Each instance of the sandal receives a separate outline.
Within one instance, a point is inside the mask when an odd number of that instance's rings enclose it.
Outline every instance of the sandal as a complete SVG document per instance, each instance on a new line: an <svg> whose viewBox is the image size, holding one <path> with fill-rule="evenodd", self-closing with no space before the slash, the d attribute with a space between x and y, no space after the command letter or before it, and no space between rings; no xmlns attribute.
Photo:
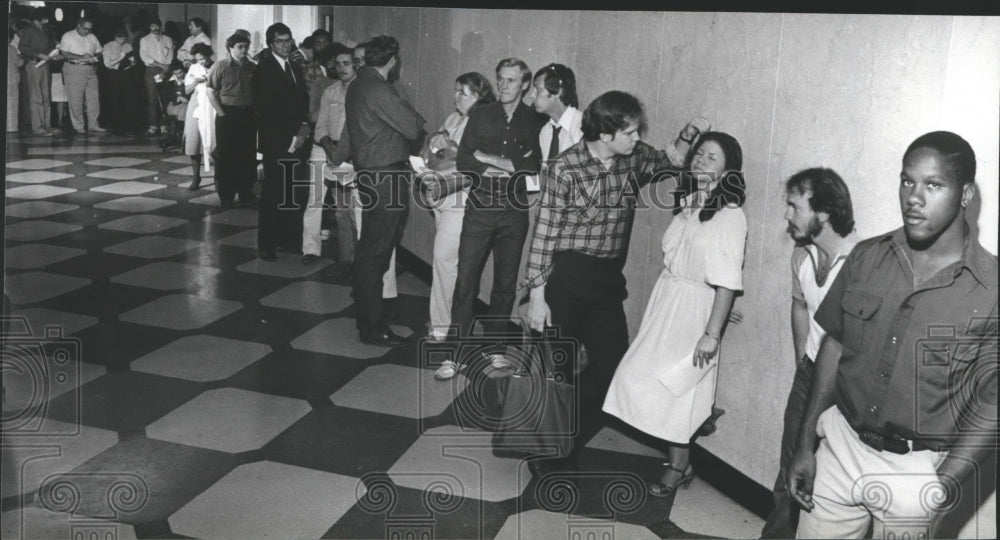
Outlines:
<svg viewBox="0 0 1000 540"><path fill-rule="evenodd" d="M680 487L687 488L694 478L693 466L689 463L687 467L683 470L675 468L670 462L664 462L665 468L681 473L682 476L672 485L668 485L661 480L656 481L648 486L648 493L653 496L663 498L670 496Z"/></svg>
<svg viewBox="0 0 1000 540"><path fill-rule="evenodd" d="M463 364L458 364L450 360L445 360L436 371L434 376L436 380L442 381L451 379L459 372L465 369L467 366Z"/></svg>

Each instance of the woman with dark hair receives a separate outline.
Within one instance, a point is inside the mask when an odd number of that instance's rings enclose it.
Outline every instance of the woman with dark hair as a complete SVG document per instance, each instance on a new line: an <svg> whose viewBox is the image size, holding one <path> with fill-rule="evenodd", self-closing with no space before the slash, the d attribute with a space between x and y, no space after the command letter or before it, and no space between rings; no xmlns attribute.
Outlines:
<svg viewBox="0 0 1000 540"><path fill-rule="evenodd" d="M200 187L203 156L210 155L215 145L215 126L216 112L207 94L208 90L206 83L209 69L212 63L213 50L209 46L199 42L191 48L192 62L184 79L185 91L190 96L185 118L184 131L184 152L191 158L194 177L189 189L193 191ZM204 168L206 172L210 169L210 160L204 158Z"/></svg>
<svg viewBox="0 0 1000 540"><path fill-rule="evenodd" d="M182 62L185 68L189 67L194 61L194 49L195 44L200 43L210 47L211 45L211 40L208 34L209 30L209 24L198 16L189 20L188 27L190 35L183 43L177 52L176 58Z"/></svg>
<svg viewBox="0 0 1000 540"><path fill-rule="evenodd" d="M437 175L428 175L424 183L431 191L436 228L433 251L432 276L432 286L430 302L430 336L435 339L444 339L451 321L452 297L457 276L458 250L468 190L464 189L456 169L455 161L461 139L468 121L468 112L475 106L496 102L496 97L490 82L482 73L468 72L456 78L454 86L454 98L455 110L445 120L438 131L429 136L423 153L430 169L436 171ZM454 375L457 366L446 361L438 371L439 378L447 379ZM455 182L438 182L442 177L449 178Z"/></svg>
<svg viewBox="0 0 1000 540"><path fill-rule="evenodd" d="M742 269L747 229L746 219L741 208L746 198L742 172L742 153L739 143L729 134L710 131L703 134L690 154L681 181L680 192L685 195L662 239L665 267L653 289L637 335L618 366L603 406L604 410L638 429L668 442L670 461L666 462L663 475L649 486L649 494L665 498L694 477L689 460L689 444L701 425L711 416L717 381L716 357L736 291L742 290Z"/></svg>

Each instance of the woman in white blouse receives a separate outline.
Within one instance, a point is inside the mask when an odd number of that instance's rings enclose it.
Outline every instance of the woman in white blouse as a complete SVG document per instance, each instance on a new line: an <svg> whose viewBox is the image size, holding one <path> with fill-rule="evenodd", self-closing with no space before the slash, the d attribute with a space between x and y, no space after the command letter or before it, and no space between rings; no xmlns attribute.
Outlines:
<svg viewBox="0 0 1000 540"><path fill-rule="evenodd" d="M177 59L181 61L186 69L194 63L194 55L193 48L196 43L201 43L207 46L211 47L211 40L208 35L209 27L207 22L200 18L196 17L189 20L188 28L191 35L186 39L178 50L176 55Z"/></svg>
<svg viewBox="0 0 1000 540"><path fill-rule="evenodd" d="M453 193L438 193L432 197L436 229L433 249L432 286L430 301L430 338L439 340L444 339L451 321L451 304L457 276L458 253L468 189L456 189ZM496 98L490 81L480 73L471 72L460 75L455 82L454 102L456 110L447 117L439 130L429 136L424 154L429 168L446 175L456 175L455 160L459 144L468 120L468 112L475 106L496 102ZM459 367L447 360L438 370L436 375L440 380L453 377ZM440 184L427 187L437 190Z"/></svg>
<svg viewBox="0 0 1000 540"><path fill-rule="evenodd" d="M208 90L206 84L208 71L212 63L213 51L210 46L200 43L195 43L191 51L193 61L184 79L185 90L189 95L189 102L185 116L184 135L184 152L191 158L194 177L189 189L193 191L200 187L202 164L206 173L210 168L210 160L202 157L211 154L215 143L215 122L216 112L207 95Z"/></svg>

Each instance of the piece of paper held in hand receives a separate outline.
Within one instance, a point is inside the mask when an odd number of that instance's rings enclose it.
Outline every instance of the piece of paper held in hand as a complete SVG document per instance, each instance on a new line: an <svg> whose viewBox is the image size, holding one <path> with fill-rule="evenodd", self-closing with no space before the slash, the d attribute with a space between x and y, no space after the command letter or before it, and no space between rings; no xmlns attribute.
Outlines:
<svg viewBox="0 0 1000 540"><path fill-rule="evenodd" d="M408 157L411 165L415 172L420 173L425 172L429 170L424 159L421 157L412 155Z"/></svg>
<svg viewBox="0 0 1000 540"><path fill-rule="evenodd" d="M693 353L679 360L663 371L657 377L658 381L662 384L673 394L678 397L683 396L694 388L704 377L717 368L718 362L714 359L709 365L701 367L697 367L693 365Z"/></svg>
<svg viewBox="0 0 1000 540"><path fill-rule="evenodd" d="M537 175L525 176L526 190L528 192L540 192L540 185L539 178Z"/></svg>
<svg viewBox="0 0 1000 540"><path fill-rule="evenodd" d="M50 52L45 59L38 61L35 65L36 68L40 68L49 62L53 58L60 54L60 49L57 47Z"/></svg>

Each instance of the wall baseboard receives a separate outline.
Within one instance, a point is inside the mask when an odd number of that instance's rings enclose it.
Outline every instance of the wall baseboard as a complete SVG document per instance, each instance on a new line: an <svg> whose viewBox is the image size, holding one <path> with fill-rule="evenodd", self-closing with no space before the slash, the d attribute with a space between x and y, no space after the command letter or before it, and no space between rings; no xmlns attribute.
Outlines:
<svg viewBox="0 0 1000 540"><path fill-rule="evenodd" d="M767 518L774 506L771 491L697 444L692 444L691 457L697 476L728 497L763 519ZM432 279L432 269L430 264L400 245L397 249L397 262L422 280L430 284ZM477 298L476 312L485 311L486 304Z"/></svg>

